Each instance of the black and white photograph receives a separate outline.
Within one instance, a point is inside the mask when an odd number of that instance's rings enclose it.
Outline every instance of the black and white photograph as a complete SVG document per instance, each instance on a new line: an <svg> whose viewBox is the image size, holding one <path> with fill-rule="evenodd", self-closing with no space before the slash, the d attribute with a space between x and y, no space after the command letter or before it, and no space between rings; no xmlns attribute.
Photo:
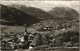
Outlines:
<svg viewBox="0 0 80 51"><path fill-rule="evenodd" d="M0 51L79 51L79 24L80 26L79 22L80 6L79 8L80 4L79 0L60 0L62 1L56 0L0 0Z"/></svg>

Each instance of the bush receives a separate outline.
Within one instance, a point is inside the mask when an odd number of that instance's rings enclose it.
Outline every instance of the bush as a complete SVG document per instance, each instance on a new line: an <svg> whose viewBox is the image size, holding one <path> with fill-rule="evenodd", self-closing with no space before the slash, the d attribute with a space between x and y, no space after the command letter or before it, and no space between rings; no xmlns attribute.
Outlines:
<svg viewBox="0 0 80 51"><path fill-rule="evenodd" d="M61 34L57 35L56 39L55 37L55 42L57 42L53 44L56 44L56 46L76 46L73 44L78 43L79 43L79 32L77 31L69 31L65 32ZM71 43L68 43L69 42ZM65 43L65 44L64 45L64 43ZM77 46L78 46L78 45L77 44Z"/></svg>
<svg viewBox="0 0 80 51"><path fill-rule="evenodd" d="M36 34L31 44L29 45L38 46L42 44L41 37L42 39L42 35L40 34Z"/></svg>

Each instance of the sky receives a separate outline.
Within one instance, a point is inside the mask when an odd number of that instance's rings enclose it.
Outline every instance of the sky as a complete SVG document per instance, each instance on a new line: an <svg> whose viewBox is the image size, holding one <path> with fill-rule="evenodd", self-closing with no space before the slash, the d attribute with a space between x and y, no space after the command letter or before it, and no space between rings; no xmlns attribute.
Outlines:
<svg viewBox="0 0 80 51"><path fill-rule="evenodd" d="M49 11L53 9L55 7L69 7L74 9L80 13L79 5L79 1L2 1L0 0L1 2L0 3L3 4L7 5L10 4L20 4L28 6L36 7L41 9L45 11Z"/></svg>

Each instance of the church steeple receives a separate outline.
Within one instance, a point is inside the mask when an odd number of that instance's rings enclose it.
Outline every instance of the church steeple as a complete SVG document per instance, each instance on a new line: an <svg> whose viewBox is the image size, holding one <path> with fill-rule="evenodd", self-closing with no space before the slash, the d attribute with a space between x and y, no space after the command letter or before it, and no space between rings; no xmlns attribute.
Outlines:
<svg viewBox="0 0 80 51"><path fill-rule="evenodd" d="M28 37L27 32L27 27L25 27L24 36L27 35Z"/></svg>
<svg viewBox="0 0 80 51"><path fill-rule="evenodd" d="M27 27L25 27L25 31L27 34Z"/></svg>

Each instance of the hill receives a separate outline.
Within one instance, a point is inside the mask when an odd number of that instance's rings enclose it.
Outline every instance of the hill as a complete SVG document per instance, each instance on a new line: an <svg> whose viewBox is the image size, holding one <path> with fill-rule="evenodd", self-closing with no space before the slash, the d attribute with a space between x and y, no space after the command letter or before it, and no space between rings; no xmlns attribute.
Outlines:
<svg viewBox="0 0 80 51"><path fill-rule="evenodd" d="M6 5L9 7L15 8L20 10L24 12L25 12L25 13L37 18L38 19L51 19L55 17L53 16L41 9L34 7L29 7L31 6L28 7L24 5L18 4L13 4L11 5Z"/></svg>
<svg viewBox="0 0 80 51"><path fill-rule="evenodd" d="M79 13L73 9L72 8L64 7L56 7L54 8L48 12L49 14L57 16L55 18L57 17L58 18L63 20L64 18L70 20L74 19L78 19L79 17Z"/></svg>
<svg viewBox="0 0 80 51"><path fill-rule="evenodd" d="M1 24L9 25L13 25L16 24L21 25L25 24L29 25L35 22L36 22L37 19L36 18L29 15L15 8L8 7L4 5L0 4L1 8L0 13L1 11L1 19L0 17Z"/></svg>

